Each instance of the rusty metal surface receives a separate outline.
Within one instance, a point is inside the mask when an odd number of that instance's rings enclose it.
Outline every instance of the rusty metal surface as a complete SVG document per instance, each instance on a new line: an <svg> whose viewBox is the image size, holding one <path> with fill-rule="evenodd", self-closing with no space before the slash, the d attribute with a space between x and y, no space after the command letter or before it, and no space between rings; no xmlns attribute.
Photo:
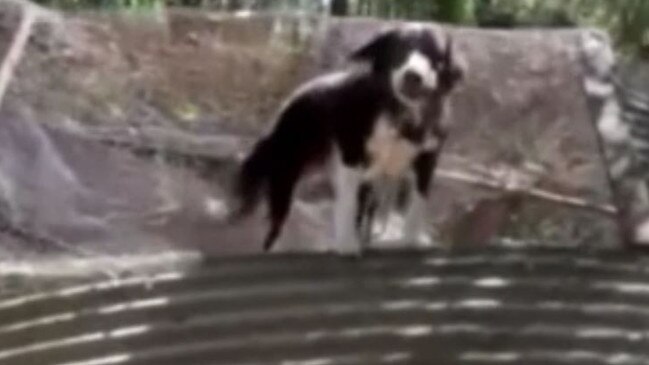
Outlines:
<svg viewBox="0 0 649 365"><path fill-rule="evenodd" d="M131 364L486 364L649 364L649 292L647 258L630 254L553 251L506 252L493 251L468 253L399 253L372 255L359 261L325 256L264 256L226 260L208 259L193 270L76 286L48 293L28 294L0 300L0 364L76 365Z"/></svg>

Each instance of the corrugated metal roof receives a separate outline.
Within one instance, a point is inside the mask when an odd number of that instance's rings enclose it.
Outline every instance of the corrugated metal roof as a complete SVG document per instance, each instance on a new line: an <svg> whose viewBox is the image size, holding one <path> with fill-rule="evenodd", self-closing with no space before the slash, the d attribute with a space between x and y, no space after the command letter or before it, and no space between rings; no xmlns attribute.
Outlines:
<svg viewBox="0 0 649 365"><path fill-rule="evenodd" d="M46 293L28 294L0 300L0 364L64 364L68 365L143 364L265 364L308 365L350 364L649 364L649 269L644 258L629 254L550 251L511 253L494 251L486 253L407 253L375 254L361 260L312 255L279 256L273 255L252 258L207 260L196 269L80 285Z"/></svg>

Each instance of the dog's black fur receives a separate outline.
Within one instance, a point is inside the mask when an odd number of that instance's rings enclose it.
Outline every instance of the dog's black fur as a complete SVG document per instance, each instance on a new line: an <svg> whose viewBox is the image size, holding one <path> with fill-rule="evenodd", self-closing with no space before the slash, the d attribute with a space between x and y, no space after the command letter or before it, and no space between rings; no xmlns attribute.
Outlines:
<svg viewBox="0 0 649 365"><path fill-rule="evenodd" d="M289 212L297 182L310 168L321 164L329 158L336 147L343 165L364 169L372 163L365 146L377 119L382 113L392 116L402 137L416 144L421 142L427 133L432 133L440 139L444 138L446 132L439 123L442 106L445 97L462 77L462 71L453 63L450 38L446 48L429 32L404 33L398 28L383 33L353 53L350 59L370 64L369 68L329 77L336 82L316 82L299 90L288 102L280 114L274 129L257 143L252 152L244 161L236 181L236 195L241 201L235 216L250 214L264 195L268 201L271 225L263 245L265 250L269 250L279 235ZM396 96L390 80L393 70L401 65L409 54L415 50L426 56L437 72L438 86L428 97L424 124L418 126L410 122L408 110ZM416 178L416 189L426 196L437 157L437 150L421 152L414 160L413 167ZM370 201L371 189L364 188L366 192L359 194L363 205Z"/></svg>

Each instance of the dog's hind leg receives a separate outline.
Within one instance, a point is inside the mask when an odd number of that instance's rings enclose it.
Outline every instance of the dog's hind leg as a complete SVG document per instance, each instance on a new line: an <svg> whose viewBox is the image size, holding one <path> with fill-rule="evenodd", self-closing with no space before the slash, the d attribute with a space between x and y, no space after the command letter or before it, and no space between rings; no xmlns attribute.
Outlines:
<svg viewBox="0 0 649 365"><path fill-rule="evenodd" d="M362 171L345 165L341 162L336 166L335 179L335 186L336 190L334 214L335 244L336 243L335 251L344 255L356 255L360 254L361 248L359 237L356 225L358 213L358 192L361 185L363 176Z"/></svg>
<svg viewBox="0 0 649 365"><path fill-rule="evenodd" d="M299 175L298 171L294 172L285 171L272 176L269 185L268 196L269 200L270 228L264 241L263 247L265 251L269 251L273 247L281 232L289 213L296 185Z"/></svg>
<svg viewBox="0 0 649 365"><path fill-rule="evenodd" d="M362 244L366 249L371 243L373 230L372 230L375 216L378 205L376 193L373 186L370 182L365 182L361 184L358 193L358 205L356 221L356 228Z"/></svg>
<svg viewBox="0 0 649 365"><path fill-rule="evenodd" d="M410 202L407 210L405 219L403 240L406 245L412 245L427 244L426 239L426 222L428 215L426 210L431 181L436 165L438 154L434 151L427 151L420 154L415 160L413 166L415 176L414 187L411 191Z"/></svg>

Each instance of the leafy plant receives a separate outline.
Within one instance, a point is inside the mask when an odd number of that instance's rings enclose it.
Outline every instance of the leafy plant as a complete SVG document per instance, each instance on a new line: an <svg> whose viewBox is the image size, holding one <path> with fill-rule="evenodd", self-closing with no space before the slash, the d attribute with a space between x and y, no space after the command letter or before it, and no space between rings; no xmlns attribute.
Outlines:
<svg viewBox="0 0 649 365"><path fill-rule="evenodd" d="M609 31L620 50L626 54L643 57L649 59L649 1L644 0L474 0L330 0L333 12L337 15L350 15L423 20L429 19L452 23L504 28L521 27L594 26L601 27ZM129 10L147 10L167 5L196 7L227 11L233 11L242 9L279 10L295 9L308 12L321 11L325 2L310 0L35 0L42 4L67 9L86 9L91 8Z"/></svg>
<svg viewBox="0 0 649 365"><path fill-rule="evenodd" d="M649 1L643 0L619 0L613 1L591 0L475 0L475 14L477 24L484 26L507 27L552 26L571 26L575 25L600 27L609 31L620 50L628 54L649 58Z"/></svg>
<svg viewBox="0 0 649 365"><path fill-rule="evenodd" d="M63 9L70 10L95 9L114 10L142 10L154 9L165 4L163 0L35 0L39 4Z"/></svg>

